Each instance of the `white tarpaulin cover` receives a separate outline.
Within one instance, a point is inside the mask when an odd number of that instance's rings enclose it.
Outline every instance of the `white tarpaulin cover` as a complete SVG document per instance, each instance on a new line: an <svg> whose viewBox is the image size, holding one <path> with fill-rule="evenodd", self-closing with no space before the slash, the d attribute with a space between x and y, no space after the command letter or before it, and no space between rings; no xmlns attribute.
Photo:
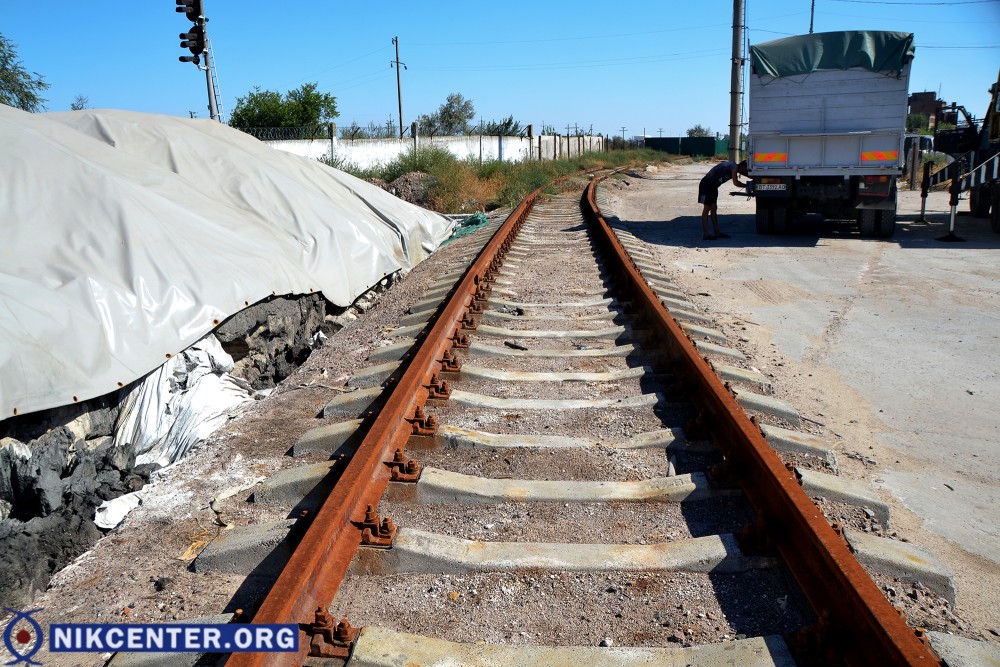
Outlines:
<svg viewBox="0 0 1000 667"><path fill-rule="evenodd" d="M374 186L306 158L283 153L221 123L120 111L81 111L32 115L0 104L0 364L0 419L103 395L149 373L241 309L272 295L320 292L333 303L344 307L388 274L415 265L449 235L452 223L445 217L408 204Z"/></svg>

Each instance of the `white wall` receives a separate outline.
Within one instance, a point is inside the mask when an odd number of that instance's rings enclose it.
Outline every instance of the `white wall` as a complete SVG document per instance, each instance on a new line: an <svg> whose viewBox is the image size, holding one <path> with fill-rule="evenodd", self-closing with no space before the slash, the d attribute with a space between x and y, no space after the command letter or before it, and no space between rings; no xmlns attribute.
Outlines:
<svg viewBox="0 0 1000 667"><path fill-rule="evenodd" d="M495 160L518 161L529 159L539 159L539 151L544 160L575 156L585 152L600 151L604 149L604 138L600 136L569 137L553 135L535 137L530 140L525 137L471 136L435 137L431 138L417 137L419 147L435 146L447 149L460 159L472 158L487 161ZM319 159L331 152L331 143L335 157L361 168L367 168L390 162L403 152L412 149L414 143L413 139L367 139L354 140L336 138L330 139L273 141L264 142L279 150L315 159Z"/></svg>

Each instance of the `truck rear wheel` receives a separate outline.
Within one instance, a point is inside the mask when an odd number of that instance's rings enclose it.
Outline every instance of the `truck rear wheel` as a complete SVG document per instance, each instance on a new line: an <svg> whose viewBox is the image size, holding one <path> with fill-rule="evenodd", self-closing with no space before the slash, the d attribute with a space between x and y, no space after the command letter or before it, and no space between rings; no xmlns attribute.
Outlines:
<svg viewBox="0 0 1000 667"><path fill-rule="evenodd" d="M757 234L768 235L774 233L773 224L770 215L770 208L760 200L756 200L756 214L755 221Z"/></svg>
<svg viewBox="0 0 1000 667"><path fill-rule="evenodd" d="M888 238L894 234L896 222L896 210L861 209L857 211L857 221L861 236L868 237Z"/></svg>
<svg viewBox="0 0 1000 667"><path fill-rule="evenodd" d="M969 199L971 213L973 217L982 218L987 218L990 214L991 204L990 189L989 185L981 185L971 189Z"/></svg>
<svg viewBox="0 0 1000 667"><path fill-rule="evenodd" d="M777 205L757 200L756 217L756 229L759 234L785 234L788 230L788 206L781 204Z"/></svg>
<svg viewBox="0 0 1000 667"><path fill-rule="evenodd" d="M877 211L873 209L861 209L857 211L857 219L860 235L863 237L873 237L876 233L876 215Z"/></svg>
<svg viewBox="0 0 1000 667"><path fill-rule="evenodd" d="M877 213L881 214L876 216L876 233L879 238L889 238L894 234L896 225L896 210L882 210Z"/></svg>

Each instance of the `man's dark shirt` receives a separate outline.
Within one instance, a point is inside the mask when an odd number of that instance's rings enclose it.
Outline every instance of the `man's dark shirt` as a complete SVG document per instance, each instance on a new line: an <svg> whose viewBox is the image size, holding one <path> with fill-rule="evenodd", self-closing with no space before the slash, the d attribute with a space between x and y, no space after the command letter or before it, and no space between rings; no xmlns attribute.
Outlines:
<svg viewBox="0 0 1000 667"><path fill-rule="evenodd" d="M702 181L711 186L717 188L728 181L732 180L732 172L738 168L736 163L729 161L724 161L714 166L703 178Z"/></svg>

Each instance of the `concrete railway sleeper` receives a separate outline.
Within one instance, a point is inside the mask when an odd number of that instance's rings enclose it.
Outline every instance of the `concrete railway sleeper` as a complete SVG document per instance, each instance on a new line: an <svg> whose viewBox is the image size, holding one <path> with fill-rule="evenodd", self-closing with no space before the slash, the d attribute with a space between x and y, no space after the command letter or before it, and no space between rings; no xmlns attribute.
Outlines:
<svg viewBox="0 0 1000 667"><path fill-rule="evenodd" d="M889 510L868 488L792 462L809 456L835 471L835 457L819 439L773 424L797 425L796 410L769 395L769 381L751 370L631 235L606 223L597 206L596 179L580 194L525 199L468 264L449 270L392 332L400 342L380 349L322 413L329 424L304 435L291 451L327 451L336 459L275 474L255 491L255 500L307 511L309 520L256 527L258 553L240 556L237 530L205 549L196 567L242 567L248 573L279 544L288 545L287 562L261 605L248 614L255 623L299 623L302 665L503 664L682 665L941 664L926 635L907 626L857 561L878 554L895 563L933 558L917 551L885 556L877 539L831 526L808 496L818 495L865 507L884 524ZM228 665L290 664L289 655L232 654ZM929 584L949 593L948 576Z"/></svg>

